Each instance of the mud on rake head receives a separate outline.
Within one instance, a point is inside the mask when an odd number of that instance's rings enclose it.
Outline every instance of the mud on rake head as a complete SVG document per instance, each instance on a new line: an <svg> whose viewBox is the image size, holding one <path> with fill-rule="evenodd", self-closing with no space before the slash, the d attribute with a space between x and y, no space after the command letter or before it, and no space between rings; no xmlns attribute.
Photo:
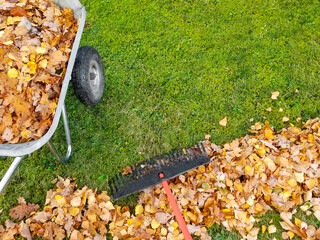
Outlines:
<svg viewBox="0 0 320 240"><path fill-rule="evenodd" d="M138 191L158 184L165 180L168 180L180 175L192 169L210 162L208 155L202 143L195 146L174 151L163 155L148 159L131 167L132 173L124 175L120 173L110 180L109 183L111 194L115 200L126 196ZM162 178L158 177L161 172L165 176Z"/></svg>

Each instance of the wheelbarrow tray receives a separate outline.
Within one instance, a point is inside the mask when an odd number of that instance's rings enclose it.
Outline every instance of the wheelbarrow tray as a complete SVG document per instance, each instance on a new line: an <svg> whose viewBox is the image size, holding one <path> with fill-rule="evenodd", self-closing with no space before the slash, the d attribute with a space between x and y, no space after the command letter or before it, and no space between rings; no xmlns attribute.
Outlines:
<svg viewBox="0 0 320 240"><path fill-rule="evenodd" d="M0 144L0 156L6 156L17 157L26 155L31 153L42 147L42 146L48 142L54 133L59 123L60 118L62 110L64 107L64 103L69 83L71 79L71 76L76 57L84 27L86 18L86 11L84 7L80 3L78 0L55 0L53 1L61 7L67 7L72 9L74 13L74 17L80 19L78 22L78 28L74 42L72 48L67 67L60 94L52 123L48 131L41 138L27 142L23 143L7 144Z"/></svg>

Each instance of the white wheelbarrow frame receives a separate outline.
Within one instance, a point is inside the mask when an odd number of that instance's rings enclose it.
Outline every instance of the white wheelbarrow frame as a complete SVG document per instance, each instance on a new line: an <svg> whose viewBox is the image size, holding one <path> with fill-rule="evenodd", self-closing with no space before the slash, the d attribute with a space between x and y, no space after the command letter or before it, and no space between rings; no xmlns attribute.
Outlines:
<svg viewBox="0 0 320 240"><path fill-rule="evenodd" d="M72 150L72 145L69 127L67 117L65 105L64 103L67 91L78 50L82 33L84 28L86 17L86 11L85 9L78 0L54 0L59 6L73 9L75 19L79 19L78 24L79 24L78 28L68 63L66 73L63 82L57 106L53 120L52 124L49 129L47 133L40 138L36 140L30 141L25 143L9 144L0 144L0 157L15 157L12 163L1 180L0 183L0 194L3 192L6 186L25 155L28 155L42 147L45 144L47 144L60 162L64 163L70 158ZM63 120L66 137L66 141L68 146L66 155L63 158L50 140L58 126L61 114Z"/></svg>

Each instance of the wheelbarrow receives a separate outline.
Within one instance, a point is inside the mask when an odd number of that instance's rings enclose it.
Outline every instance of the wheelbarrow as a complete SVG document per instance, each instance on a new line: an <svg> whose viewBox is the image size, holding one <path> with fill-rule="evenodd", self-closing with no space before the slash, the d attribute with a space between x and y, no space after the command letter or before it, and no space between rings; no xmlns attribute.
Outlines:
<svg viewBox="0 0 320 240"><path fill-rule="evenodd" d="M94 48L86 46L81 48L79 46L85 23L86 15L86 11L85 9L78 0L55 0L53 1L61 7L71 8L73 11L75 19L79 19L78 24L78 28L69 59L58 102L54 117L51 125L48 131L41 138L24 143L8 144L0 144L0 155L1 159L5 159L7 157L15 157L12 163L1 180L0 185L0 194L2 193L18 166L25 156L37 150L46 144L47 144L56 157L59 162L64 163L68 161L72 152L72 144L66 111L65 103L64 103L69 83L71 81L76 95L83 104L88 105L95 105L101 100L104 90L105 79L102 61L100 55ZM58 152L54 145L50 140L57 128L61 115L63 121L67 146L67 153L63 156Z"/></svg>

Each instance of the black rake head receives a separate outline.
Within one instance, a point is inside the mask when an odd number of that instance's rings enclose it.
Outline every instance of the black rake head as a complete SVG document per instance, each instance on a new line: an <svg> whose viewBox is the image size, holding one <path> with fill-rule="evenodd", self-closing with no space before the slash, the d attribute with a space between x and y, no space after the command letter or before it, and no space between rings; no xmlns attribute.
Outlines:
<svg viewBox="0 0 320 240"><path fill-rule="evenodd" d="M114 200L127 196L133 193L161 183L162 181L171 179L180 175L190 170L210 162L208 155L202 143L195 146L175 151L156 157L148 159L131 167L132 173L126 174L119 173L108 182L111 190L111 194ZM158 177L160 173L164 174L163 178Z"/></svg>

